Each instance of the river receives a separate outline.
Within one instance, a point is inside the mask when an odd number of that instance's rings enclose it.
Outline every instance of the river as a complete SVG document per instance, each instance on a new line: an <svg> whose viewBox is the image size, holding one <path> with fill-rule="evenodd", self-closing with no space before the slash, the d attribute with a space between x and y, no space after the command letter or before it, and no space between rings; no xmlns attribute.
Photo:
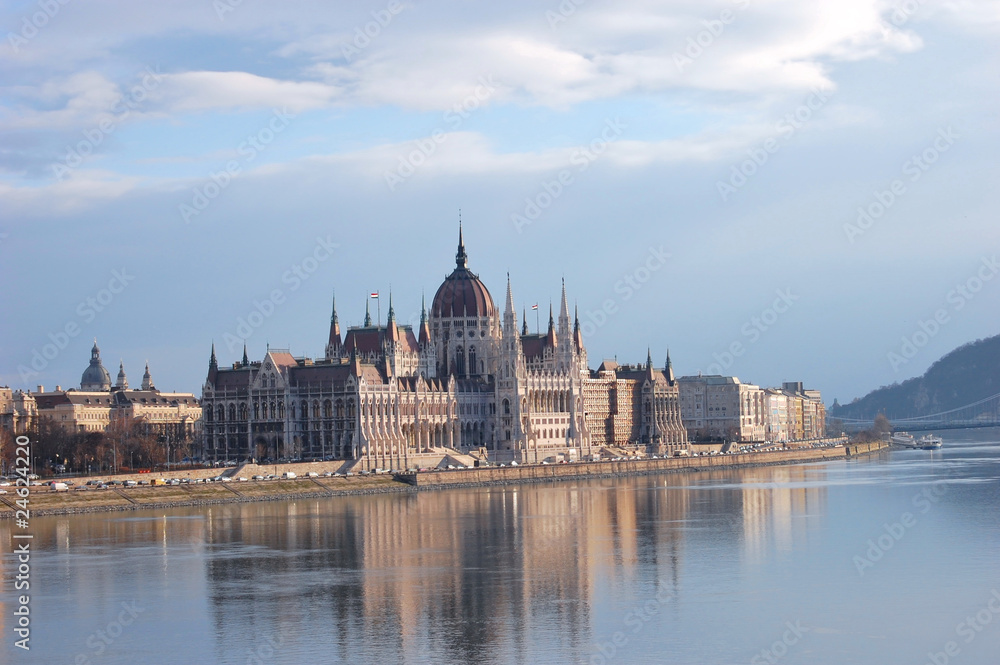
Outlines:
<svg viewBox="0 0 1000 665"><path fill-rule="evenodd" d="M1 521L2 570L0 663L224 663L228 664L393 663L547 664L552 663L914 663L997 663L1000 642L1000 430L944 431L945 447L939 451L891 451L867 458L800 465L532 485L230 505L139 512L33 518L30 569L30 652L15 647L17 562L11 552L13 523Z"/></svg>

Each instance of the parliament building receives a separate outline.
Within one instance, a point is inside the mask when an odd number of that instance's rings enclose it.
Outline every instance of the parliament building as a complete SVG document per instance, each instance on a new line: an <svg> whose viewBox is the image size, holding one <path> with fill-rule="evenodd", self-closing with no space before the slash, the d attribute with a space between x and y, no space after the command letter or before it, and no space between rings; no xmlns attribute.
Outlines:
<svg viewBox="0 0 1000 665"><path fill-rule="evenodd" d="M397 323L390 294L387 320L373 322L368 311L363 325L341 330L334 301L324 358L296 358L286 350L269 348L262 360L251 362L247 356L229 366L220 366L213 346L202 399L203 453L208 460L283 458L355 460L359 468L402 469L436 465L447 460L537 463L641 453L668 455L687 446L687 434L682 423L678 389L668 356L662 368L654 367L649 355L644 365L622 366L606 359L595 372L590 369L578 318L570 315L564 283L557 319L550 308L547 332L530 335L525 322L519 329L509 277L502 314L484 283L469 268L461 227L455 267L436 291L429 311L423 305L419 329Z"/></svg>

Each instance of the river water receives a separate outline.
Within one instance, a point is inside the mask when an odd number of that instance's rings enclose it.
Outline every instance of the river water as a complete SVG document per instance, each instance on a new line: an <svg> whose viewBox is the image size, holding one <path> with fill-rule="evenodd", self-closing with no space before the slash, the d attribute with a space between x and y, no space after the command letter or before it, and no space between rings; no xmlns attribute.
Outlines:
<svg viewBox="0 0 1000 665"><path fill-rule="evenodd" d="M32 519L30 652L14 647L16 563L11 555L11 523L0 522L0 546L4 547L0 663L380 663L548 664L565 663L998 663L1000 654L1000 430L946 431L943 451L893 451L866 459L753 469L489 488Z"/></svg>

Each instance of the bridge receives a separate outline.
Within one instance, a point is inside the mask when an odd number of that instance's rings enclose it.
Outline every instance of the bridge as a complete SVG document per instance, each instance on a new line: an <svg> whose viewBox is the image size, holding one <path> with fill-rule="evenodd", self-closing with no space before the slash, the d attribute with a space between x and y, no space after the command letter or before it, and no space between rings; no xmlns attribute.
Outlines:
<svg viewBox="0 0 1000 665"><path fill-rule="evenodd" d="M886 414L895 430L917 431L974 428L1000 427L1000 392L991 396L969 404L942 412L914 417L894 418ZM836 418L844 423L845 428L853 431L867 429L873 425L873 419L860 419Z"/></svg>

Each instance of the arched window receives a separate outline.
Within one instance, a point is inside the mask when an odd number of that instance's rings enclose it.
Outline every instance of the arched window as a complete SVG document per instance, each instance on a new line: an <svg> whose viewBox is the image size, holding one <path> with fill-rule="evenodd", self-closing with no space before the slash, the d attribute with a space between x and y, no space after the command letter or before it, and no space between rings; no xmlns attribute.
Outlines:
<svg viewBox="0 0 1000 665"><path fill-rule="evenodd" d="M225 421L225 411L224 406L220 404L217 407L217 420L221 422Z"/></svg>
<svg viewBox="0 0 1000 665"><path fill-rule="evenodd" d="M470 345L469 352L469 361L468 365L469 367L470 375L476 375L478 372L477 356L475 347Z"/></svg>
<svg viewBox="0 0 1000 665"><path fill-rule="evenodd" d="M326 419L332 417L332 404L330 400L325 400L323 404L323 415Z"/></svg>
<svg viewBox="0 0 1000 665"><path fill-rule="evenodd" d="M465 356L463 346L457 346L455 353L455 363L456 375L465 377Z"/></svg>
<svg viewBox="0 0 1000 665"><path fill-rule="evenodd" d="M300 414L302 419L308 419L308 403L303 399L300 406Z"/></svg>
<svg viewBox="0 0 1000 665"><path fill-rule="evenodd" d="M207 422L213 422L214 410L210 407L205 410L205 417Z"/></svg>
<svg viewBox="0 0 1000 665"><path fill-rule="evenodd" d="M236 408L234 404L230 404L228 408L228 417L230 421L236 421Z"/></svg>
<svg viewBox="0 0 1000 665"><path fill-rule="evenodd" d="M241 421L245 421L247 418L247 408L246 403L241 403L239 407L239 417Z"/></svg>
<svg viewBox="0 0 1000 665"><path fill-rule="evenodd" d="M503 405L503 411L504 415L510 415L510 405L509 400L505 398L502 403Z"/></svg>
<svg viewBox="0 0 1000 665"><path fill-rule="evenodd" d="M277 404L278 410L278 418L284 419L284 405L282 400L279 400Z"/></svg>
<svg viewBox="0 0 1000 665"><path fill-rule="evenodd" d="M260 418L259 408L259 404L256 400L253 404L253 409L254 419L257 420Z"/></svg>
<svg viewBox="0 0 1000 665"><path fill-rule="evenodd" d="M314 400L313 405L313 417L317 419L320 418L320 405L318 400Z"/></svg>

